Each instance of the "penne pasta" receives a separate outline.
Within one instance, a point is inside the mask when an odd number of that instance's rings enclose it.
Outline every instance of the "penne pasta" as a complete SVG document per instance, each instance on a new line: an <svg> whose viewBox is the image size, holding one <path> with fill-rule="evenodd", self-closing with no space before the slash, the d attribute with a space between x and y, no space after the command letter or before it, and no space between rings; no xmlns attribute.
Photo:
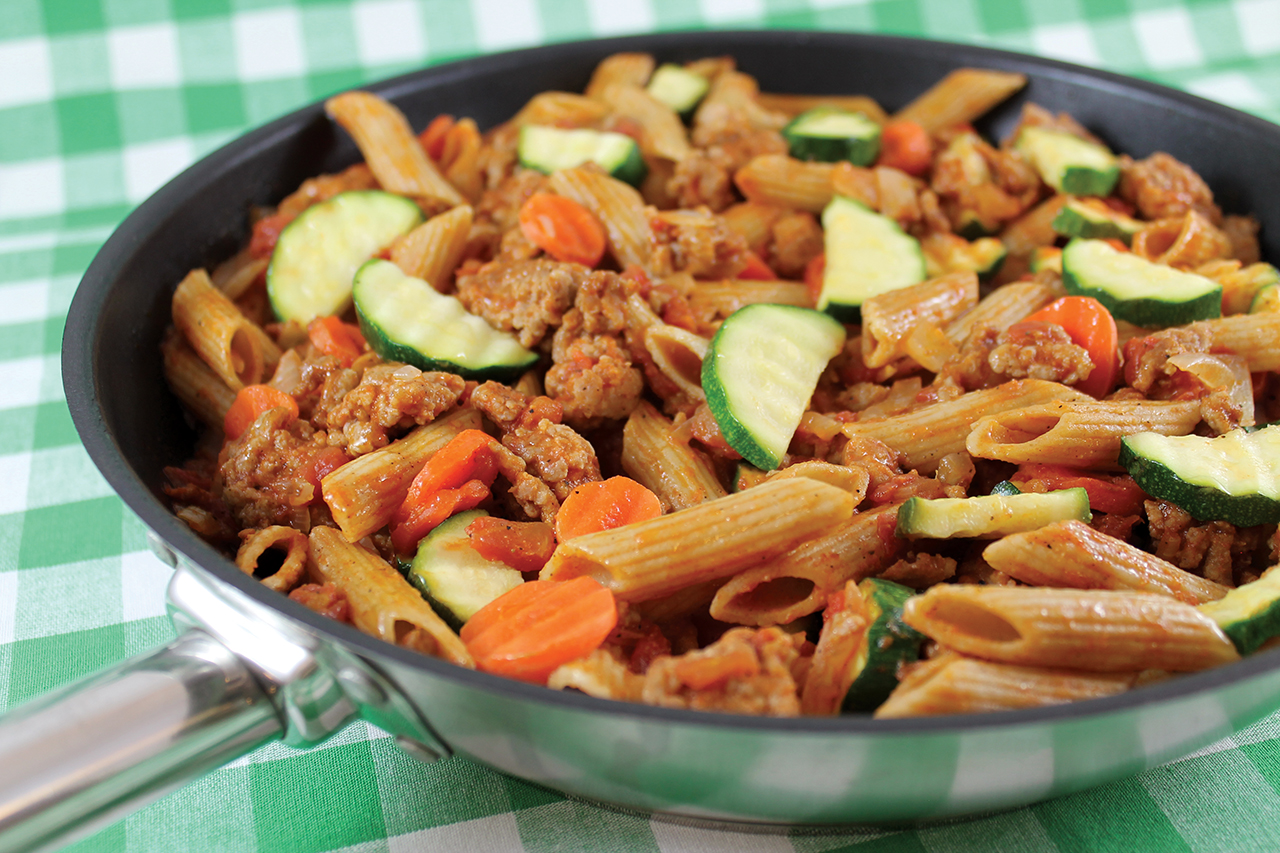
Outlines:
<svg viewBox="0 0 1280 853"><path fill-rule="evenodd" d="M675 436L670 422L648 402L642 400L628 418L623 430L621 465L628 475L647 487L657 495L666 512L673 512L723 497L727 494L704 456Z"/></svg>
<svg viewBox="0 0 1280 853"><path fill-rule="evenodd" d="M697 317L702 315L724 317L749 304L770 303L812 307L813 301L805 285L785 282L765 282L741 280L727 280L718 282L698 282L688 295L688 304Z"/></svg>
<svg viewBox="0 0 1280 853"><path fill-rule="evenodd" d="M962 68L953 71L894 115L894 119L914 121L932 133L954 125L973 122L1026 85L1026 78L1023 74L984 69Z"/></svg>
<svg viewBox="0 0 1280 853"><path fill-rule="evenodd" d="M608 103L607 93L610 88L620 86L643 87L648 81L655 67L655 61L653 55L642 53L618 53L607 57L596 66L585 90L585 95L590 98L600 99Z"/></svg>
<svg viewBox="0 0 1280 853"><path fill-rule="evenodd" d="M276 525L255 531L244 540L236 555L235 564L244 573L252 576L259 568L259 560L266 551L273 548L284 551L284 556L276 570L261 580L263 585L278 592L288 593L302 581L306 570L308 553L308 535L290 527Z"/></svg>
<svg viewBox="0 0 1280 853"><path fill-rule="evenodd" d="M424 222L394 244L391 251L391 260L408 275L423 279L443 294L452 291L452 276L466 249L473 220L473 210L469 205L461 204Z"/></svg>
<svg viewBox="0 0 1280 853"><path fill-rule="evenodd" d="M279 359L280 350L261 328L247 319L223 293L215 288L206 272L202 268L190 272L177 286L172 299L173 322L197 354L230 389L237 391L247 385L260 384Z"/></svg>
<svg viewBox="0 0 1280 853"><path fill-rule="evenodd" d="M911 332L921 323L945 324L978 304L978 279L976 274L960 272L946 275L869 298L863 303L861 315L863 323L861 340L863 361L868 367L881 367L905 357Z"/></svg>
<svg viewBox="0 0 1280 853"><path fill-rule="evenodd" d="M162 341L161 349L164 374L169 386L181 402L201 421L214 430L222 430L225 416L235 399L235 392L207 365L174 329Z"/></svg>
<svg viewBox="0 0 1280 853"><path fill-rule="evenodd" d="M1052 301L1057 295L1050 287L1034 282L1014 282L999 288L984 298L974 307L947 324L944 331L949 340L958 347L964 345L976 330L987 328L1002 331Z"/></svg>
<svg viewBox="0 0 1280 853"><path fill-rule="evenodd" d="M884 124L888 119L888 115L877 101L867 96L857 95L804 95L761 92L757 97L758 103L766 109L794 116L809 110L819 108L832 108L848 112L861 113L880 124Z"/></svg>
<svg viewBox="0 0 1280 853"><path fill-rule="evenodd" d="M635 189L590 167L577 167L556 172L549 180L549 186L556 192L582 204L598 217L606 228L608 249L622 267L633 264L649 271L651 265L651 250L653 236L642 197Z"/></svg>
<svg viewBox="0 0 1280 853"><path fill-rule="evenodd" d="M639 123L644 131L642 147L647 153L675 161L683 160L691 151L685 128L678 115L669 107L653 98L637 84L616 84L605 87L600 96L616 113L630 117Z"/></svg>
<svg viewBox="0 0 1280 853"><path fill-rule="evenodd" d="M832 185L833 164L801 161L784 155L767 154L757 156L736 172L734 182L749 201L820 213L832 199L834 192Z"/></svg>

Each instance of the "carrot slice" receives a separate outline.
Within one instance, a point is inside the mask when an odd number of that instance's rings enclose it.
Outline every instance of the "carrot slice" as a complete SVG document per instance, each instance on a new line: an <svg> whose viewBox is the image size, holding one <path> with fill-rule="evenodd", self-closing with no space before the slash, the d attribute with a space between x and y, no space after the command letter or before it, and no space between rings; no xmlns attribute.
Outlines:
<svg viewBox="0 0 1280 853"><path fill-rule="evenodd" d="M446 488L436 491L425 501L414 506L402 520L393 521L390 530L392 544L396 551L402 554L411 553L419 541L431 531L453 515L476 507L490 496L491 481L471 480L467 481L457 488Z"/></svg>
<svg viewBox="0 0 1280 853"><path fill-rule="evenodd" d="M440 114L434 118L419 135L418 139L424 150L433 161L440 161L443 155L448 134L455 124L455 120L451 114Z"/></svg>
<svg viewBox="0 0 1280 853"><path fill-rule="evenodd" d="M746 265L744 269L737 273L737 279L750 280L773 281L778 280L777 275L759 255L752 251L747 251L745 255Z"/></svg>
<svg viewBox="0 0 1280 853"><path fill-rule="evenodd" d="M604 228L594 214L568 197L544 193L535 193L521 206L518 219L522 230L527 239L557 260L580 263L592 268L599 263L605 250L606 238Z"/></svg>
<svg viewBox="0 0 1280 853"><path fill-rule="evenodd" d="M467 526L467 533L472 546L483 558L503 563L522 572L531 572L540 570L550 558L556 546L556 539L552 526L543 522L516 522L490 516L476 518Z"/></svg>
<svg viewBox="0 0 1280 853"><path fill-rule="evenodd" d="M299 410L297 402L292 396L269 385L248 385L239 391L224 418L224 434L227 440L233 440L241 436L262 413L274 408L285 408L289 410L291 420L298 418Z"/></svg>
<svg viewBox="0 0 1280 853"><path fill-rule="evenodd" d="M1112 315L1099 301L1090 297L1068 296L1059 299L1027 317L1021 322L1049 322L1061 326L1075 343L1087 351L1094 365L1094 369L1087 378L1077 384L1078 389L1098 398L1105 396L1114 388L1119 370L1118 330Z"/></svg>
<svg viewBox="0 0 1280 853"><path fill-rule="evenodd" d="M419 539L454 513L475 507L486 498L497 473L497 463L491 450L493 439L481 430L470 429L461 432L429 459L411 483L406 498L393 517L390 530L393 544L398 552L408 553Z"/></svg>
<svg viewBox="0 0 1280 853"><path fill-rule="evenodd" d="M653 492L641 484L627 477L617 476L605 480L587 483L577 487L564 501L556 518L557 535L561 541L588 534L658 517L662 514L661 502Z"/></svg>
<svg viewBox="0 0 1280 853"><path fill-rule="evenodd" d="M583 576L566 582L548 581L529 581L500 596L477 612L463 625L460 635L480 670L533 683L544 683L551 672L559 666L586 655L601 645L617 623L617 605L611 591L592 578Z"/></svg>
<svg viewBox="0 0 1280 853"><path fill-rule="evenodd" d="M806 265L803 276L803 280L813 304L817 305L821 295L825 270L825 253L820 253L812 258Z"/></svg>
<svg viewBox="0 0 1280 853"><path fill-rule="evenodd" d="M890 166L914 176L923 175L932 163L932 142L926 129L917 122L906 120L889 121L882 129L877 165Z"/></svg>
<svg viewBox="0 0 1280 853"><path fill-rule="evenodd" d="M1019 467L1010 480L1024 492L1042 492L1079 487L1084 488L1088 494L1091 508L1096 511L1121 515L1129 515L1141 512L1143 503L1148 497L1141 487L1128 474L1110 474L1068 467L1063 465L1039 463L1028 463Z"/></svg>
<svg viewBox="0 0 1280 853"><path fill-rule="evenodd" d="M307 326L308 337L314 347L322 353L336 358L345 366L349 366L366 350L366 341L357 327L343 323L336 315L314 318Z"/></svg>

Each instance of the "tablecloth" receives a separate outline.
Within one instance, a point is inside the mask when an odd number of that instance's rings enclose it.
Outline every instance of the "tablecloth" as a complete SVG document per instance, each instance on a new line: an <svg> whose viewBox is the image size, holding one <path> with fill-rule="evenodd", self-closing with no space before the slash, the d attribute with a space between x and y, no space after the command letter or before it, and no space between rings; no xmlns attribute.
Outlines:
<svg viewBox="0 0 1280 853"><path fill-rule="evenodd" d="M172 638L162 599L169 570L147 551L144 529L97 473L78 440L63 399L58 359L65 313L80 276L102 242L130 209L183 167L247 129L328 94L406 70L470 55L570 39L675 29L773 27L905 34L1005 47L1146 77L1280 121L1280 0L537 0L3 0L0 4L0 710ZM82 851L507 851L887 851L1208 851L1280 849L1280 728L1278 715L1186 759L1081 794L992 817L944 826L898 831L750 834L691 827L610 812L510 779L456 756L427 766L404 755L382 731L359 722L307 752L271 744L73 846Z"/></svg>

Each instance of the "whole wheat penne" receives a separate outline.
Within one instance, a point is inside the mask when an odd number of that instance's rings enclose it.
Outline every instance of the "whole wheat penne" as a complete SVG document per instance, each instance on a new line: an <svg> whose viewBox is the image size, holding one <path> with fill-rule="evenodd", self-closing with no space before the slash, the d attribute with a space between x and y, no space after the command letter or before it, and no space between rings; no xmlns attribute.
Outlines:
<svg viewBox="0 0 1280 853"><path fill-rule="evenodd" d="M692 399L699 400L706 399L701 384L701 367L710 344L708 339L682 328L659 322L648 327L643 334L644 347L651 357L656 368L678 388Z"/></svg>
<svg viewBox="0 0 1280 853"><path fill-rule="evenodd" d="M975 331L981 328L990 328L1002 331L1055 299L1055 292L1045 285L1033 282L1013 282L998 288L980 301L977 305L948 324L944 330L948 338L958 347L963 345Z"/></svg>
<svg viewBox="0 0 1280 853"><path fill-rule="evenodd" d="M388 523L405 498L412 480L430 457L461 431L480 428L480 416L475 410L457 410L416 429L401 439L346 463L323 478L321 482L322 495L343 535L352 543L376 531Z"/></svg>
<svg viewBox="0 0 1280 853"><path fill-rule="evenodd" d="M967 655L1007 663L1109 672L1127 672L1151 669L1194 671L1239 660L1239 653L1215 622L1193 607L1164 594L1121 591L939 584L908 600L903 611L904 622L943 645Z"/></svg>
<svg viewBox="0 0 1280 853"><path fill-rule="evenodd" d="M594 127L609 114L609 107L600 101L581 94L555 91L547 91L535 95L512 119L510 123L514 128L530 124L566 127Z"/></svg>
<svg viewBox="0 0 1280 853"><path fill-rule="evenodd" d="M269 258L256 258L245 248L216 267L210 276L213 285L223 292L228 299L236 300L264 273L269 264Z"/></svg>
<svg viewBox="0 0 1280 853"><path fill-rule="evenodd" d="M1203 321L1212 334L1214 351L1226 351L1245 357L1249 364L1250 371L1255 372L1280 370L1280 312L1261 312L1254 314L1242 314Z"/></svg>
<svg viewBox="0 0 1280 853"><path fill-rule="evenodd" d="M788 212L785 208L760 202L746 201L731 206L720 212L721 221L725 226L744 237L749 247L760 247L768 240L775 222Z"/></svg>
<svg viewBox="0 0 1280 853"><path fill-rule="evenodd" d="M630 605L644 618L659 625L699 614L706 614L708 606L717 590L724 582L724 578L717 578L682 589L663 597Z"/></svg>
<svg viewBox="0 0 1280 853"><path fill-rule="evenodd" d="M700 104L694 116L694 127L695 139L700 128L708 126L715 128L723 124L727 115L735 116L736 123L759 129L780 129L790 120L788 115L765 108L758 100L759 88L755 78L734 70L726 70L712 77L710 89Z"/></svg>
<svg viewBox="0 0 1280 853"><path fill-rule="evenodd" d="M408 275L423 279L440 292L447 293L452 289L452 276L465 251L473 219L473 209L468 205L462 204L435 216L415 228L392 246L391 260Z"/></svg>
<svg viewBox="0 0 1280 853"><path fill-rule="evenodd" d="M688 295L688 303L696 316L706 315L725 317L747 304L770 303L812 307L813 301L805 285L786 282L768 282L744 280L725 280L717 282L698 282Z"/></svg>
<svg viewBox="0 0 1280 853"><path fill-rule="evenodd" d="M757 95L757 100L763 108L795 116L810 109L821 108L831 108L863 114L880 124L884 124L888 119L888 115L876 100L870 97L861 95L806 95L762 92Z"/></svg>
<svg viewBox="0 0 1280 853"><path fill-rule="evenodd" d="M207 273L202 268L191 271L177 286L172 299L172 311L174 323L200 358L233 390L261 382L280 357L280 351L262 329L245 317L225 295L214 287Z"/></svg>
<svg viewBox="0 0 1280 853"><path fill-rule="evenodd" d="M1025 86L1027 78L1022 74L985 69L961 68L952 72L911 102L893 117L898 120L910 120L920 124L931 133L958 124L972 122Z"/></svg>
<svg viewBox="0 0 1280 853"><path fill-rule="evenodd" d="M729 576L750 566L775 557L851 516L853 505L849 492L806 478L794 478L769 483L661 517L562 541L539 577L558 581L588 574L610 588L621 601L643 601L718 578Z"/></svg>
<svg viewBox="0 0 1280 853"><path fill-rule="evenodd" d="M636 84L617 84L604 87L601 97L616 113L630 117L639 123L644 131L642 143L647 152L673 161L682 160L691 153L686 130L680 118L670 107L655 99Z"/></svg>
<svg viewBox="0 0 1280 853"><path fill-rule="evenodd" d="M838 714L847 693L855 677L858 652L870 623L864 598L853 581L849 581L839 594L834 594L824 613L823 622L810 667L801 690L801 714L832 716Z"/></svg>
<svg viewBox="0 0 1280 853"><path fill-rule="evenodd" d="M462 118L446 133L444 150L441 160L444 178L460 191L463 196L473 202L478 201L484 188L483 184L484 178L480 169L482 141L478 127L472 118Z"/></svg>
<svg viewBox="0 0 1280 853"><path fill-rule="evenodd" d="M1030 255L1036 247L1052 245L1059 236L1051 225L1068 196L1060 194L1052 196L1009 224L1000 235L1001 241L1005 244L1010 256L1024 258Z"/></svg>
<svg viewBox="0 0 1280 853"><path fill-rule="evenodd" d="M1146 431L1169 435L1188 435L1201 420L1199 401L1156 401L1152 400L1082 401L1059 400L997 412L976 421L964 445L972 456L1020 464L1034 462L1088 467L1115 465L1124 436Z"/></svg>
<svg viewBox="0 0 1280 853"><path fill-rule="evenodd" d="M970 392L952 400L930 404L900 415L868 419L845 425L842 430L847 436L873 438L902 453L906 466L930 474L943 457L965 449L965 437L971 425L983 415L1055 400L1076 401L1093 399L1087 395L1061 384L1043 380L1027 379L1008 382L994 388Z"/></svg>
<svg viewBox="0 0 1280 853"><path fill-rule="evenodd" d="M593 168L578 167L555 172L547 182L554 192L568 197L588 208L605 225L608 249L622 267L635 264L652 273L660 272L651 269L653 236L642 197L634 188Z"/></svg>
<svg viewBox="0 0 1280 853"><path fill-rule="evenodd" d="M182 403L198 418L208 426L218 430L222 429L226 413L234 401L236 394L196 353L186 342L185 338L174 330L162 340L161 350L164 374L169 386Z"/></svg>
<svg viewBox="0 0 1280 853"><path fill-rule="evenodd" d="M913 669L875 712L873 717L880 719L964 713L979 713L1047 706L1103 697L1125 692L1135 684L1137 672L1098 673L1059 668L1034 667L995 663L946 652Z"/></svg>
<svg viewBox="0 0 1280 853"><path fill-rule="evenodd" d="M832 176L835 166L829 163L805 162L780 154L768 154L755 157L735 173L734 181L747 200L818 213L822 211L833 197Z"/></svg>
<svg viewBox="0 0 1280 853"><path fill-rule="evenodd" d="M905 542L892 534L899 505L893 504L860 513L842 522L829 533L804 543L777 558L736 574L722 585L712 601L711 614L716 619L737 624L752 625L786 624L823 607L828 594L850 581L857 582L877 574L897 560L905 548Z"/></svg>
<svg viewBox="0 0 1280 853"><path fill-rule="evenodd" d="M856 505L861 503L866 494L870 479L866 469L858 465L845 465L813 459L799 462L778 470L767 472L764 481L783 479L794 477L805 477L829 484L845 490L851 494Z"/></svg>
<svg viewBox="0 0 1280 853"><path fill-rule="evenodd" d="M236 566L245 574L252 575L259 567L259 560L263 553L272 548L283 551L285 555L276 571L261 580L263 585L278 592L288 593L302 581L307 567L308 537L302 532L286 526L275 525L251 532L243 541L235 557Z"/></svg>
<svg viewBox="0 0 1280 853"><path fill-rule="evenodd" d="M977 274L961 272L946 275L869 298L862 305L862 353L864 363L869 367L880 367L901 359L906 353L906 338L920 322L947 323L977 305L979 297Z"/></svg>
<svg viewBox="0 0 1280 853"><path fill-rule="evenodd" d="M628 85L642 87L647 83L655 67L655 61L652 55L644 53L617 53L604 58L595 68L585 90L586 96L608 102L605 93L612 86Z"/></svg>
<svg viewBox="0 0 1280 853"><path fill-rule="evenodd" d="M359 91L349 91L328 99L325 104L326 112L350 134L379 183L385 190L410 196L438 199L451 205L462 204L465 200L455 187L447 181L428 157L412 131L406 118L393 104L371 93Z"/></svg>
<svg viewBox="0 0 1280 853"><path fill-rule="evenodd" d="M705 456L674 436L671 422L646 401L641 401L628 418L623 430L621 465L629 476L646 486L657 495L665 511L676 511L726 496L725 492Z"/></svg>
<svg viewBox="0 0 1280 853"><path fill-rule="evenodd" d="M1187 604L1195 605L1219 599L1229 591L1225 586L1183 570L1160 558L1076 520L1069 520L1050 524L1035 530L1005 536L986 547L982 556L992 567L1024 583L1036 586L1060 588L1126 590L1167 594Z"/></svg>
<svg viewBox="0 0 1280 853"><path fill-rule="evenodd" d="M473 667L473 661L464 644L402 575L376 554L346 540L339 531L330 527L320 526L311 530L309 572L316 581L337 585L344 593L350 605L352 621L360 630L394 644L408 646L461 666Z"/></svg>

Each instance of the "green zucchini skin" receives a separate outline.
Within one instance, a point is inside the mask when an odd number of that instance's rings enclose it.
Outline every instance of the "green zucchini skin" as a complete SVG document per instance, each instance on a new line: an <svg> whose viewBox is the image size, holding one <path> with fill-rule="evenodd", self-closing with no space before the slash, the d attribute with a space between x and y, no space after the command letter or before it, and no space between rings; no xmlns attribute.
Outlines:
<svg viewBox="0 0 1280 853"><path fill-rule="evenodd" d="M267 272L267 291L274 313L282 320L292 320L304 324L317 317L341 314L350 305L353 277L359 267L372 256L423 221L422 212L411 199L378 190L347 191L307 208L281 232Z"/></svg>
<svg viewBox="0 0 1280 853"><path fill-rule="evenodd" d="M1080 199L1071 198L1060 208L1051 225L1054 231L1065 236L1092 239L1118 239L1129 245L1135 234L1143 227L1143 223L1119 212L1107 209L1105 205L1087 203Z"/></svg>
<svg viewBox="0 0 1280 853"><path fill-rule="evenodd" d="M456 630L481 608L497 597L524 582L521 572L504 564L484 559L470 544L466 529L472 521L489 514L482 510L469 510L454 515L432 530L421 542L406 577L447 623Z"/></svg>
<svg viewBox="0 0 1280 853"><path fill-rule="evenodd" d="M806 111L795 118L783 128L782 135L787 140L791 156L800 160L829 162L848 161L858 166L867 166L874 162L879 153L881 129L877 123L863 114L830 107L817 107Z"/></svg>
<svg viewBox="0 0 1280 853"><path fill-rule="evenodd" d="M1199 436L1163 436L1152 433L1141 433L1123 438L1118 461L1148 494L1179 506L1200 521L1223 520L1240 527L1280 523L1280 464L1272 465L1269 470L1258 470L1251 459L1276 460L1280 463L1280 426L1266 426L1255 430L1238 429L1214 438Z"/></svg>
<svg viewBox="0 0 1280 853"><path fill-rule="evenodd" d="M1104 147L1067 133L1033 126L1022 128L1014 147L1025 156L1038 171L1045 183L1059 192L1082 196L1106 196L1110 194L1119 178L1120 171L1118 161L1113 154Z"/></svg>
<svg viewBox="0 0 1280 853"><path fill-rule="evenodd" d="M898 670L900 666L918 660L921 645L928 638L902 621L902 610L907 600L915 594L914 590L896 583L876 578L869 578L858 584L871 618L870 624L861 641L853 666L855 674L842 705L842 713L870 713L883 703L898 684Z"/></svg>
<svg viewBox="0 0 1280 853"><path fill-rule="evenodd" d="M647 167L636 142L625 134L587 129L565 129L547 126L525 125L520 131L517 149L520 165L548 174L559 170L572 168L593 161L612 176L633 186L639 186L647 174Z"/></svg>
<svg viewBox="0 0 1280 853"><path fill-rule="evenodd" d="M534 365L539 355L521 346L512 335L492 328L481 318L466 311L455 297L440 294L423 280L408 276L389 261L374 258L356 272L353 296L360 328L371 348L384 360L403 362L425 370L437 370L455 373L469 379L511 379Z"/></svg>
<svg viewBox="0 0 1280 853"><path fill-rule="evenodd" d="M667 63L658 67L650 78L646 88L649 95L669 107L684 119L689 119L709 89L710 83L707 78L674 64Z"/></svg>
<svg viewBox="0 0 1280 853"><path fill-rule="evenodd" d="M1054 522L1073 519L1088 522L1092 520L1088 494L1082 487L1043 493L1010 493L1005 489L991 495L962 498L925 499L918 497L910 497L899 508L895 535L904 538L921 538L994 537L1035 529Z"/></svg>
<svg viewBox="0 0 1280 853"><path fill-rule="evenodd" d="M1233 643L1241 655L1251 654L1268 640L1280 634L1280 572L1269 570L1257 580L1229 591L1224 597L1216 601L1198 605L1197 609L1214 620Z"/></svg>
<svg viewBox="0 0 1280 853"><path fill-rule="evenodd" d="M764 472L778 468L826 364L842 349L846 334L843 327L829 316L809 308L761 303L743 307L724 320L713 338L702 366L702 384L711 412L727 442L747 461Z"/></svg>
<svg viewBox="0 0 1280 853"><path fill-rule="evenodd" d="M822 212L826 263L817 308L846 323L860 322L862 303L871 297L924 281L927 276L925 257L919 241L902 230L896 222L873 211L853 199L837 195Z"/></svg>
<svg viewBox="0 0 1280 853"><path fill-rule="evenodd" d="M1065 289L1073 295L1094 297L1115 317L1145 328L1168 327L1221 316L1222 288L1220 284L1204 277L1150 262L1139 256L1118 250L1101 240L1074 238L1062 252L1062 272Z"/></svg>

